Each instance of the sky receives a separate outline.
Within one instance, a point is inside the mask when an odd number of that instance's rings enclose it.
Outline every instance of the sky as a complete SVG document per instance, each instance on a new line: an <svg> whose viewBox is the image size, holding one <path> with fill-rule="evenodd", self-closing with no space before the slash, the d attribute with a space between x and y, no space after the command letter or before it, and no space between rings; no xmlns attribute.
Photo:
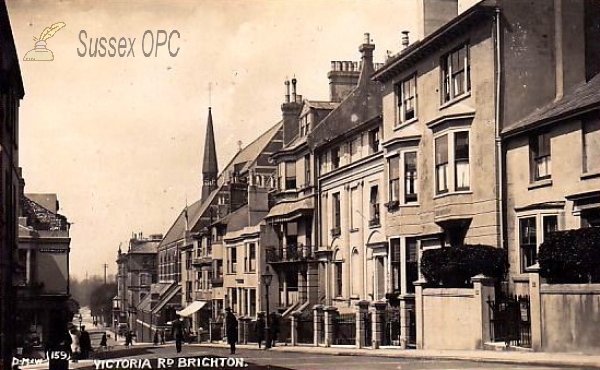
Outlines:
<svg viewBox="0 0 600 370"><path fill-rule="evenodd" d="M245 146L281 119L281 104L284 98L284 81L296 76L298 94L312 100L328 100L329 94L327 74L333 61L359 61L358 48L367 32L375 45L374 62L384 62L387 50L397 53L401 48L401 31L409 30L412 43L420 35L416 0L236 0L162 1L6 0L24 81L25 96L21 103L19 157L28 193L57 193L61 212L71 223L70 273L73 278L104 274L103 264L108 263L108 274L116 273L116 255L121 242L125 251L132 233L165 234L185 205L198 199L201 192L201 165L208 107L212 107L219 167L223 167L238 150L238 140ZM52 62L22 61L25 54L35 47L34 37L40 38L42 30L58 22L66 25L45 42L55 56ZM133 40L133 56L90 56L90 49L100 37L119 39L124 36L127 53ZM156 47L159 29L171 35L170 55L168 45ZM462 10L475 1L463 0L458 7Z"/></svg>

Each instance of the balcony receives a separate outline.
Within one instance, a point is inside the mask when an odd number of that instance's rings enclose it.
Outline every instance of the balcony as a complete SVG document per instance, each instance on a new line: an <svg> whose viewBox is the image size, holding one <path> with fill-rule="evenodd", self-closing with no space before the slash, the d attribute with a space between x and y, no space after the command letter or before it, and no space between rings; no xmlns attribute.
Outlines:
<svg viewBox="0 0 600 370"><path fill-rule="evenodd" d="M213 288L219 287L223 287L223 277L216 277L218 278L213 278L211 279L211 283Z"/></svg>
<svg viewBox="0 0 600 370"><path fill-rule="evenodd" d="M290 262L303 261L312 258L312 248L313 247L309 246L291 244L284 247L271 247L266 250L266 259L268 263Z"/></svg>
<svg viewBox="0 0 600 370"><path fill-rule="evenodd" d="M197 257L192 260L192 265L195 266L202 266L211 265L212 263L212 257L210 256L200 256L202 257Z"/></svg>
<svg viewBox="0 0 600 370"><path fill-rule="evenodd" d="M209 290L196 290L194 296L195 296L195 300L208 301L210 301L212 298L212 292Z"/></svg>

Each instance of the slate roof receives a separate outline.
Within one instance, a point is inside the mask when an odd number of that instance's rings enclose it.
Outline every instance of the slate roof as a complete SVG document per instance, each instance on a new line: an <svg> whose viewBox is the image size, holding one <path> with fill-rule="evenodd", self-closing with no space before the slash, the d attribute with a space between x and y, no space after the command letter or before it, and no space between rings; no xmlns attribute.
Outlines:
<svg viewBox="0 0 600 370"><path fill-rule="evenodd" d="M371 76L374 72L372 53L367 57L363 56L362 68L357 86L345 99L318 124L317 124L309 134L307 140L308 144L313 150L333 140L347 132L382 115L382 104L381 83L371 80Z"/></svg>
<svg viewBox="0 0 600 370"><path fill-rule="evenodd" d="M280 121L236 154L220 174L217 188L212 191L204 203L200 199L187 207L188 221L188 227L190 231L198 231L198 223L201 218L213 203L217 195L222 189L226 182L227 174L235 169L240 173L247 172L249 167L256 161L260 154L282 127L283 121ZM160 244L160 246L165 246L178 241L184 237L185 231L185 216L186 208L184 207L167 233Z"/></svg>
<svg viewBox="0 0 600 370"><path fill-rule="evenodd" d="M27 225L34 228L36 230L68 230L68 225L67 218L64 216L52 211L52 209L56 209L56 194L26 194L21 200L21 205L23 212L23 216L27 218ZM33 200L30 197L43 201L45 199L50 199L50 202L43 202L51 208L49 209ZM49 196L47 197L35 197L32 195Z"/></svg>
<svg viewBox="0 0 600 370"><path fill-rule="evenodd" d="M222 185L217 187L217 189L213 190L204 203L200 199L187 207L188 223L188 229L192 231L204 213L213 202L216 196L222 188ZM162 246L176 242L184 237L185 229L185 221L186 207L184 207L169 230L168 231L160 244Z"/></svg>
<svg viewBox="0 0 600 370"><path fill-rule="evenodd" d="M542 108L538 109L527 117L519 121L506 125L502 133L503 136L510 136L536 128L540 126L569 118L589 111L600 107L600 73L589 81L580 85L561 99L551 103Z"/></svg>
<svg viewBox="0 0 600 370"><path fill-rule="evenodd" d="M129 253L140 254L146 254L157 253L158 247L160 243L160 241L148 241L144 242L131 244L131 249L127 252Z"/></svg>
<svg viewBox="0 0 600 370"><path fill-rule="evenodd" d="M223 184L226 180L230 172L237 169L237 172L241 174L247 172L249 167L257 160L260 154L271 141L273 138L282 127L284 121L280 121L267 131L237 153L223 170L220 175L218 181L219 184Z"/></svg>

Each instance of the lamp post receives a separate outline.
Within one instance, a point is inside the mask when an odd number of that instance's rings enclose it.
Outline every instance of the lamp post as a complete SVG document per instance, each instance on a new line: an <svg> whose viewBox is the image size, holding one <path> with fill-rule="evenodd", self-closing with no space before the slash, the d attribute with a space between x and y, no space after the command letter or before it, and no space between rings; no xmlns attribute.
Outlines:
<svg viewBox="0 0 600 370"><path fill-rule="evenodd" d="M82 328L82 323L83 317L82 319L82 315L80 312L79 317L79 329L81 332Z"/></svg>
<svg viewBox="0 0 600 370"><path fill-rule="evenodd" d="M269 292L270 285L272 281L273 276L270 272L268 265L265 273L261 275L261 279L262 283L266 286L266 311L265 334L265 338L266 342L265 344L265 348L271 348L271 339L270 326L269 303L269 296L270 290Z"/></svg>

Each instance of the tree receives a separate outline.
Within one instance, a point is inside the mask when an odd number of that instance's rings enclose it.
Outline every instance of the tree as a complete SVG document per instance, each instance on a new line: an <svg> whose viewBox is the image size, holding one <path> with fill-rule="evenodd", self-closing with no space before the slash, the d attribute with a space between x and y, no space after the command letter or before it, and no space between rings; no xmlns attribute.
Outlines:
<svg viewBox="0 0 600 370"><path fill-rule="evenodd" d="M102 316L105 321L109 318L112 311L112 303L113 299L117 294L117 283L110 283L108 284L104 284L97 286L91 291L90 298L90 304L89 304L92 316Z"/></svg>

